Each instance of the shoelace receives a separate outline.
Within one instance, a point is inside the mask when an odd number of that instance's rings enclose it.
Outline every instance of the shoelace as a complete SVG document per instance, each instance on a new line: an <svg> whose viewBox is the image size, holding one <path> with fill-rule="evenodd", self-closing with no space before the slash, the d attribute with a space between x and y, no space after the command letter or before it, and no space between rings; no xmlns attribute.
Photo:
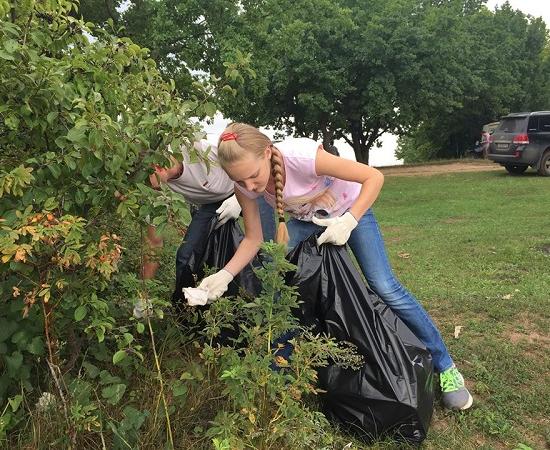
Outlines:
<svg viewBox="0 0 550 450"><path fill-rule="evenodd" d="M463 387L463 380L461 375L456 368L454 368L444 372L440 376L440 382L441 388L443 392L450 392L455 391Z"/></svg>

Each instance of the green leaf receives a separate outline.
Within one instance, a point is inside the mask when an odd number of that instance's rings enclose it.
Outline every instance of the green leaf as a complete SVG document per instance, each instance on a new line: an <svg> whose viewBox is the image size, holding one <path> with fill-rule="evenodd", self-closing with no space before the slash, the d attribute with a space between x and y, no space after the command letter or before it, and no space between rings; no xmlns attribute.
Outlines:
<svg viewBox="0 0 550 450"><path fill-rule="evenodd" d="M138 322L136 326L137 331L140 335L141 334L144 332L145 328L144 324L140 322Z"/></svg>
<svg viewBox="0 0 550 450"><path fill-rule="evenodd" d="M113 356L112 360L115 365L122 361L122 360L126 358L127 354L125 350L118 350Z"/></svg>
<svg viewBox="0 0 550 450"><path fill-rule="evenodd" d="M172 391L174 396L177 397L185 395L187 393L188 389L186 384L178 380L177 380L172 383Z"/></svg>
<svg viewBox="0 0 550 450"><path fill-rule="evenodd" d="M46 120L49 125L52 125L53 121L58 117L58 115L57 111L52 111L48 113L46 117Z"/></svg>
<svg viewBox="0 0 550 450"><path fill-rule="evenodd" d="M89 143L97 148L101 148L103 146L104 142L103 136L100 130L94 129L93 128L90 132L89 139Z"/></svg>
<svg viewBox="0 0 550 450"><path fill-rule="evenodd" d="M111 405L116 405L121 399L125 392L126 388L126 384L113 384L102 389L101 393L102 397L106 399Z"/></svg>
<svg viewBox="0 0 550 450"><path fill-rule="evenodd" d="M99 375L100 371L96 366L88 362L85 362L82 364L86 371L86 372L90 378L94 379L95 378Z"/></svg>
<svg viewBox="0 0 550 450"><path fill-rule="evenodd" d="M71 156L67 155L65 155L63 159L68 168L72 170L75 170L77 166L75 161Z"/></svg>
<svg viewBox="0 0 550 450"><path fill-rule="evenodd" d="M214 103L210 102L206 102L208 103L205 103L204 108L205 114L209 116L210 117L214 117L217 111L217 107Z"/></svg>
<svg viewBox="0 0 550 450"><path fill-rule="evenodd" d="M23 396L19 394L12 398L8 399L8 400L13 412L16 412L18 409L23 399Z"/></svg>
<svg viewBox="0 0 550 450"><path fill-rule="evenodd" d="M44 343L41 337L39 336L35 336L32 340L30 344L28 345L27 349L31 354L39 356L44 354Z"/></svg>
<svg viewBox="0 0 550 450"><path fill-rule="evenodd" d="M15 351L9 356L4 356L5 360L5 364L8 370L9 375L13 377L16 376L23 363L23 355L19 351Z"/></svg>
<svg viewBox="0 0 550 450"><path fill-rule="evenodd" d="M5 60L14 61L15 59L13 56L3 50L0 50L0 58Z"/></svg>
<svg viewBox="0 0 550 450"><path fill-rule="evenodd" d="M15 53L20 47L20 45L16 40L12 39L8 39L4 41L4 47L8 53Z"/></svg>
<svg viewBox="0 0 550 450"><path fill-rule="evenodd" d="M75 309L74 314L74 320L78 322L84 319L87 314L87 307L84 305L80 305L79 307Z"/></svg>
<svg viewBox="0 0 550 450"><path fill-rule="evenodd" d="M50 171L55 179L58 179L61 174L61 171L60 167L56 164L50 164L47 166Z"/></svg>
<svg viewBox="0 0 550 450"><path fill-rule="evenodd" d="M105 330L104 327L100 327L95 329L98 340L99 343L100 341L100 343L104 341L105 334Z"/></svg>
<svg viewBox="0 0 550 450"><path fill-rule="evenodd" d="M57 199L53 197L49 197L44 203L44 209L50 211L56 208L57 207L59 203Z"/></svg>
<svg viewBox="0 0 550 450"><path fill-rule="evenodd" d="M86 129L82 127L75 127L68 131L67 136L66 136L68 140L74 143L80 143L85 140L86 134Z"/></svg>

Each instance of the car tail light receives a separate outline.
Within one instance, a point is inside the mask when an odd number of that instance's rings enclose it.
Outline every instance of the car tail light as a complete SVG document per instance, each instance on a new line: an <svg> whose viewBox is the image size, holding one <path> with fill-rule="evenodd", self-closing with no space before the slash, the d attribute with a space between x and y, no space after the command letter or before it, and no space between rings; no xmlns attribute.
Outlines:
<svg viewBox="0 0 550 450"><path fill-rule="evenodd" d="M515 136L514 135L513 142L514 144L523 145L528 145L529 143L529 138L527 134L519 134Z"/></svg>

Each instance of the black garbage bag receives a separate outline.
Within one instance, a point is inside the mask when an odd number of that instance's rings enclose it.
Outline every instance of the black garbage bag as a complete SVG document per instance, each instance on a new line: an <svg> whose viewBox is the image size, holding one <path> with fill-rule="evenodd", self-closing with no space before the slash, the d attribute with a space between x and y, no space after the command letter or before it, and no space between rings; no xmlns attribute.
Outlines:
<svg viewBox="0 0 550 450"><path fill-rule="evenodd" d="M183 287L194 287L203 279L205 266L211 268L221 269L229 262L243 238L242 230L236 220L232 219L216 229L218 217L214 215L208 225L207 241L201 246L196 246L185 264L176 268L176 272L180 274L177 278L175 289L172 300L176 307L184 300L182 291ZM245 267L231 282L225 295L232 296L239 294L241 288L253 297L261 292L261 284L252 269L260 264L257 257L252 262Z"/></svg>
<svg viewBox="0 0 550 450"><path fill-rule="evenodd" d="M195 247L186 264L175 267L177 272L176 285L172 298L172 302L178 317L178 323L190 337L194 337L204 329L205 323L201 314L194 314L198 311L205 312L211 305L194 306L191 311L185 307L186 303L182 291L183 287L195 287L204 278L204 267L222 269L232 257L243 238L243 234L236 220L230 220L217 229L217 216L213 216L208 225L208 236L204 245ZM246 295L255 296L261 292L261 283L252 270L261 264L258 257L251 262L232 280L224 296ZM224 327L214 342L223 345L231 345L239 334L239 324L235 323L230 327Z"/></svg>
<svg viewBox="0 0 550 450"><path fill-rule="evenodd" d="M298 288L301 302L298 314L303 325L311 326L318 332L324 333L340 341L347 341L356 345L359 353L363 355L365 363L360 370L345 369L333 364L319 370L319 387L327 392L322 397L325 415L332 421L368 442L387 437L418 444L425 439L433 411L434 379L431 355L425 347L393 312L368 288L355 267L345 246L316 245L316 233L300 244L288 255L288 259L299 268L289 276L288 282Z"/></svg>

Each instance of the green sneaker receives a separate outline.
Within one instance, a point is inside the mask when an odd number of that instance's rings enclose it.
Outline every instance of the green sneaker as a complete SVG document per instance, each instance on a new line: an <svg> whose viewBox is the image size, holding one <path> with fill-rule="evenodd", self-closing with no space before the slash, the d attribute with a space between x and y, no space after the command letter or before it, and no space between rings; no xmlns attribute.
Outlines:
<svg viewBox="0 0 550 450"><path fill-rule="evenodd" d="M451 409L465 410L471 407L473 402L473 398L465 386L463 377L455 366L453 366L440 374L440 383L442 394L443 402L446 408Z"/></svg>

